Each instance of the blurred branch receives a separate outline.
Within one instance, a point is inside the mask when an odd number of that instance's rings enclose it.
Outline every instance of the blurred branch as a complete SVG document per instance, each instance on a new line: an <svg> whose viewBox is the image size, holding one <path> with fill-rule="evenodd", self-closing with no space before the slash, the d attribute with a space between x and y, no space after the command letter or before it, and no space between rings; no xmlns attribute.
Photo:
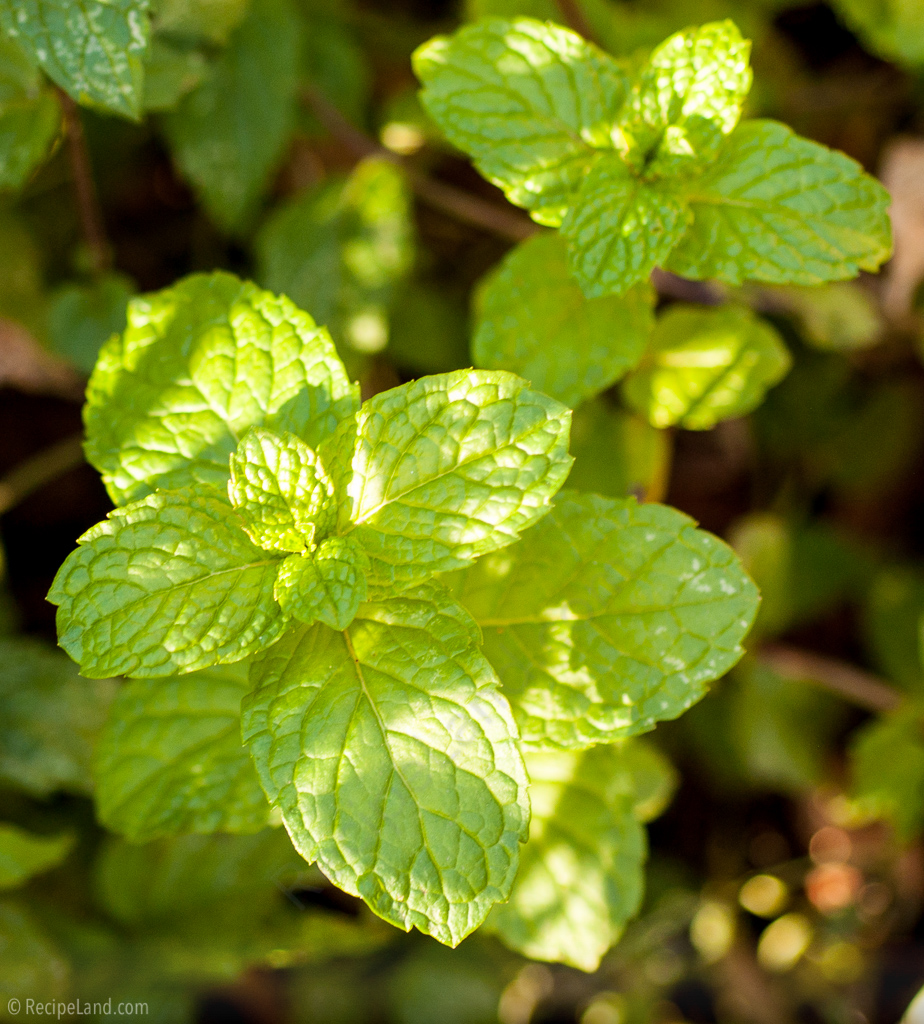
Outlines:
<svg viewBox="0 0 924 1024"><path fill-rule="evenodd" d="M21 463L0 480L0 515L4 514L41 487L85 462L81 435L74 435L54 444Z"/></svg>
<svg viewBox="0 0 924 1024"><path fill-rule="evenodd" d="M584 14L577 0L556 0L556 4L566 25L592 43L600 45L599 41Z"/></svg>
<svg viewBox="0 0 924 1024"><path fill-rule="evenodd" d="M783 677L792 680L812 682L861 707L877 713L893 711L904 701L900 692L876 676L836 659L781 644L768 644L761 647L757 654L758 659Z"/></svg>
<svg viewBox="0 0 924 1024"><path fill-rule="evenodd" d="M359 160L372 156L387 160L403 168L411 188L423 202L461 221L474 225L513 242L521 241L539 230L533 222L511 210L480 198L448 184L425 176L396 154L376 143L373 139L353 125L315 87L309 86L303 90L303 99L321 123Z"/></svg>

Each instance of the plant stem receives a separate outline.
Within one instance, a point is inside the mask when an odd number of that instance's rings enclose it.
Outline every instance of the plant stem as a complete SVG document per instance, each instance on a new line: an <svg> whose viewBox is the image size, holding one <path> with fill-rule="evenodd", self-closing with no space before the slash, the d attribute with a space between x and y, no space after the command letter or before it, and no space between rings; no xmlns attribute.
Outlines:
<svg viewBox="0 0 924 1024"><path fill-rule="evenodd" d="M599 41L584 14L577 0L556 0L557 6L567 26L590 42L599 45Z"/></svg>
<svg viewBox="0 0 924 1024"><path fill-rule="evenodd" d="M78 212L85 240L89 250L93 272L97 277L111 268L111 251L107 238L101 209L96 189L80 111L74 100L63 90L57 89L63 112L70 163Z"/></svg>
<svg viewBox="0 0 924 1024"><path fill-rule="evenodd" d="M72 435L52 445L14 467L6 476L0 479L0 515L3 515L41 487L82 464L84 459L81 435Z"/></svg>

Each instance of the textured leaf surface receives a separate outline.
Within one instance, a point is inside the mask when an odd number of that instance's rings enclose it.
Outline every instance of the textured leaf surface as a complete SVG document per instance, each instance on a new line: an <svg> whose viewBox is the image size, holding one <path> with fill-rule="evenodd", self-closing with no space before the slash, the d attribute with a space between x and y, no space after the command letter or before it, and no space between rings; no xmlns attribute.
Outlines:
<svg viewBox="0 0 924 1024"><path fill-rule="evenodd" d="M572 407L609 387L638 362L653 324L653 292L646 283L633 288L623 297L586 298L568 271L566 245L560 236L551 233L534 236L513 250L488 280L479 297L473 348L474 361L485 368L510 370L524 377L537 389Z"/></svg>
<svg viewBox="0 0 924 1024"><path fill-rule="evenodd" d="M276 598L284 612L309 625L319 621L333 629L344 630L355 617L359 604L367 598L366 574L369 568L369 561L360 547L349 538L331 537L321 543L310 556L291 556L280 565L275 587Z"/></svg>
<svg viewBox="0 0 924 1024"><path fill-rule="evenodd" d="M414 70L425 87L421 96L424 106L451 142L473 156L481 173L504 190L511 202L527 208L539 223L559 225L574 193L596 157L596 148L613 148L610 129L626 96L627 80L619 64L568 29L526 18L509 19L489 18L463 28L451 37L435 37L415 52Z"/></svg>
<svg viewBox="0 0 924 1024"><path fill-rule="evenodd" d="M276 647L255 662L251 673L255 689L243 704L244 730L268 796L280 808L296 848L340 887L363 898L378 915L406 930L414 926L453 946L482 922L491 905L507 896L516 871L519 841L525 839L528 817L526 778L509 709L492 670L477 649L478 629L466 613L434 587L423 587L381 604L365 603L347 633L337 633L321 625L290 631Z"/></svg>
<svg viewBox="0 0 924 1024"><path fill-rule="evenodd" d="M230 506L219 494L164 491L118 510L78 539L80 546L68 556L58 573L47 599L58 606L58 643L81 665L82 673L92 678L117 675L164 676L242 659L276 641L286 622L272 594L278 560L251 543Z"/></svg>
<svg viewBox="0 0 924 1024"><path fill-rule="evenodd" d="M91 765L98 735L104 724L115 689L114 681L81 679L73 663L61 653L33 641L19 639L0 641L0 780L21 788L38 797L45 797L58 790L87 794L92 791Z"/></svg>
<svg viewBox="0 0 924 1024"><path fill-rule="evenodd" d="M244 528L255 544L265 549L300 552L314 547L316 535L323 536L333 523L336 513L333 504L332 485L314 451L292 433L276 434L264 428L252 428L243 439L230 460L231 479L229 489L231 501L245 519Z"/></svg>
<svg viewBox="0 0 924 1024"><path fill-rule="evenodd" d="M247 19L237 28L217 62L200 86L184 97L179 106L165 117L165 129L178 165L194 185L210 215L226 230L240 229L250 220L294 125L301 23L287 0L262 0L251 5Z"/></svg>
<svg viewBox="0 0 924 1024"><path fill-rule="evenodd" d="M314 447L358 407L358 389L351 385L327 333L288 301L224 273L191 276L171 288L131 301L127 330L104 346L88 389L85 413L87 457L98 470L117 505L144 496L156 487L173 488L204 481L222 489L228 480L228 461L241 436L253 425L291 431Z"/></svg>
<svg viewBox="0 0 924 1024"><path fill-rule="evenodd" d="M44 160L59 129L60 123L60 107L56 97L51 91L43 91L32 97L26 97L6 103L0 109L0 188L18 189L25 183L34 169Z"/></svg>
<svg viewBox="0 0 924 1024"><path fill-rule="evenodd" d="M633 176L620 158L615 155L601 158L586 177L562 227L562 233L569 241L569 266L587 298L625 294L633 285L646 279L654 268L664 263L671 250L681 238L691 219L688 207L669 181L646 182Z"/></svg>
<svg viewBox="0 0 924 1024"><path fill-rule="evenodd" d="M704 695L706 684L728 670L742 655L741 641L752 624L758 601L757 591L730 548L672 508L567 492L556 501L552 512L513 549L480 559L476 565L451 578L456 596L484 629L484 651L501 678L525 743L574 750L651 729L658 720L675 718Z"/></svg>
<svg viewBox="0 0 924 1024"><path fill-rule="evenodd" d="M19 40L35 58L52 80L79 102L133 118L140 117L143 85L143 56L148 45L149 26L147 14L148 0L0 0L0 21L5 31Z"/></svg>
<svg viewBox="0 0 924 1024"><path fill-rule="evenodd" d="M377 395L364 404L354 424L344 424L336 443L340 479L331 464L341 510L340 533L350 532L370 556L374 578L384 583L411 583L441 571L462 566L482 553L511 544L523 530L547 513L550 499L566 478L571 462L567 452L570 411L547 396L528 390L524 381L506 372L465 370L427 377Z"/></svg>
<svg viewBox="0 0 924 1024"><path fill-rule="evenodd" d="M96 805L101 823L138 843L170 834L226 832L245 833L260 831L270 823L272 814L257 777L250 754L241 739L240 700L249 690L246 665L216 668L167 679L137 679L128 681L120 690L101 739L96 768L97 780Z"/></svg>
<svg viewBox="0 0 924 1024"><path fill-rule="evenodd" d="M686 429L709 429L722 419L745 414L759 405L767 389L780 381L791 365L790 354L776 330L744 307L728 306L716 309L703 309L675 306L660 318L652 335L649 351L642 363L623 383L623 394L628 404L660 429L677 424Z"/></svg>
<svg viewBox="0 0 924 1024"><path fill-rule="evenodd" d="M73 847L74 835L68 834L52 837L39 836L7 823L0 823L0 889L17 887L33 876L41 873L61 863Z"/></svg>
<svg viewBox="0 0 924 1024"><path fill-rule="evenodd" d="M667 262L667 269L691 278L715 278L736 285L747 279L776 284L816 284L855 276L860 270L875 271L891 254L891 230L887 214L890 199L886 190L849 157L799 137L782 124L762 119L743 123L728 139L715 162L699 179L689 183L689 199L694 216L690 228Z"/></svg>
<svg viewBox="0 0 924 1024"><path fill-rule="evenodd" d="M643 889L647 845L641 819L660 809L672 789L672 771L655 749L638 740L615 746L600 746L584 752L530 752L526 758L532 810L529 840L521 855L521 865L509 900L493 909L487 923L510 947L533 959L563 962L586 971L595 971L604 953L617 941L626 922L639 910Z"/></svg>

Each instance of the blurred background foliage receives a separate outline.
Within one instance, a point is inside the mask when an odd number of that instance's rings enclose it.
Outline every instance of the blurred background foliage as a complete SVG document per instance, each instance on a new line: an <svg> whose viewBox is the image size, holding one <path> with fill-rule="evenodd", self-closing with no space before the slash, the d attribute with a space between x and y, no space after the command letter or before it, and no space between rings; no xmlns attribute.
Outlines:
<svg viewBox="0 0 924 1024"><path fill-rule="evenodd" d="M917 0L354 0L156 0L140 121L75 107L44 81L11 39L0 38L0 813L0 990L25 997L148 1002L150 1021L432 1024L922 1024L924 999L907 1009L924 983L924 462L924 305L924 4ZM614 368L585 402L566 374L557 385L575 409L573 485L607 494L671 502L735 545L765 596L746 659L689 713L651 736L676 769L675 795L649 829L650 856L642 911L595 973L528 961L481 934L454 950L387 927L296 857L284 833L178 838L133 847L94 824L92 750L117 684L83 679L54 645L53 613L43 595L76 536L107 513L104 490L79 455L80 401L100 343L123 324L128 298L197 270L225 267L289 295L329 329L367 395L421 374L469 366L488 345L481 321L501 259L532 228L434 129L419 106L408 56L431 35L483 14L523 14L572 24L630 63L677 28L729 16L754 40L755 83L747 113L775 118L856 158L892 190L896 254L883 276L813 289L751 287L723 291L656 272L657 325L628 317L646 356L621 386ZM535 354L512 347L504 365L526 373ZM638 817L656 816L669 798L662 788ZM704 364L718 369L738 384L718 391ZM523 297L541 303L541 282Z"/></svg>

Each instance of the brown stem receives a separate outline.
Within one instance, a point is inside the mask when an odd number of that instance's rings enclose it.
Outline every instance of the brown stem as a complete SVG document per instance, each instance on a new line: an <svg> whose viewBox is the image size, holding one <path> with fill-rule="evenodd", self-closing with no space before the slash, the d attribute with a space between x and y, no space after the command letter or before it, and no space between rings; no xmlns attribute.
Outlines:
<svg viewBox="0 0 924 1024"><path fill-rule="evenodd" d="M57 89L62 106L69 156L78 211L85 240L88 246L94 274L101 275L111 267L111 254L94 180L81 116L78 106L70 96L62 90Z"/></svg>
<svg viewBox="0 0 924 1024"><path fill-rule="evenodd" d="M887 683L871 674L835 659L782 644L763 645L756 654L759 660L787 679L812 682L863 708L878 713L893 711L899 707L903 700L901 693Z"/></svg>
<svg viewBox="0 0 924 1024"><path fill-rule="evenodd" d="M555 0L560 12L567 26L590 42L599 45L599 41L584 14L577 0Z"/></svg>
<svg viewBox="0 0 924 1024"><path fill-rule="evenodd" d="M81 435L73 435L48 447L14 467L7 475L0 480L0 515L4 514L38 489L85 462Z"/></svg>

